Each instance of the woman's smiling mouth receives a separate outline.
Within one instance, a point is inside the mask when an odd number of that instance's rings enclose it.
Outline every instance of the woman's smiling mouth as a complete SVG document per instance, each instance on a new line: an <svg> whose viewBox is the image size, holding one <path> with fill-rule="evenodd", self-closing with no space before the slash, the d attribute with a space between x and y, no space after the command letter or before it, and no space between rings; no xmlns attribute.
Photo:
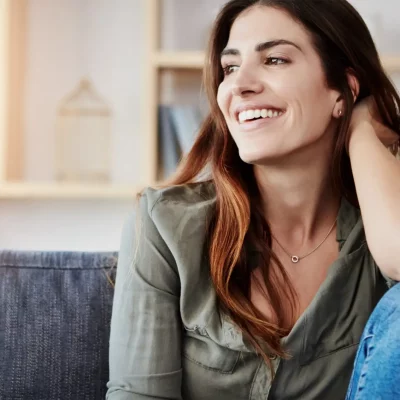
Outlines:
<svg viewBox="0 0 400 400"><path fill-rule="evenodd" d="M275 118L280 116L284 113L282 110L272 109L268 109L262 108L264 109L251 109L243 111L238 114L238 118L240 125L249 121L261 119L268 119Z"/></svg>
<svg viewBox="0 0 400 400"><path fill-rule="evenodd" d="M264 109L250 109L242 111L237 115L237 120L239 124L239 129L242 131L249 131L256 130L260 128L265 127L281 119L281 117L287 112L284 110L275 109L267 108L269 109L262 108Z"/></svg>

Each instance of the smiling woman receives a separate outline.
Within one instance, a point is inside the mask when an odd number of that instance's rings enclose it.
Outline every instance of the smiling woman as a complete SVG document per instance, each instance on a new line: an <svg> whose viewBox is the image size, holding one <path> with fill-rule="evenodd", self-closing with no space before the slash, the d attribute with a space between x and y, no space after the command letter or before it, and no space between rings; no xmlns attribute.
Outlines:
<svg viewBox="0 0 400 400"><path fill-rule="evenodd" d="M336 101L340 95L339 91L326 85L325 76L319 55L314 46L307 31L289 15L276 8L261 6L255 6L242 13L232 26L227 45L221 53L221 61L224 77L219 86L217 100L229 130L238 148L241 159L246 162L267 162L270 157L282 157L292 152L301 150L304 156L326 148L326 141L332 141L336 123L331 117L333 109L344 106ZM267 117L254 121L254 114L262 109L267 110ZM237 116L242 110L246 111L246 120L240 120ZM328 123L331 134L327 136ZM325 134L325 141L318 140ZM265 42L265 38L272 39Z"/></svg>
<svg viewBox="0 0 400 400"><path fill-rule="evenodd" d="M399 234L400 164L384 147L397 141L400 132L399 97L383 69L370 34L358 12L345 0L230 0L217 16L210 40L204 78L211 109L191 151L174 177L159 188L148 188L140 197L140 233L133 246L133 219L126 225L121 246L110 341L110 377L108 399L216 399L344 400L350 382L349 399L394 399L400 396L394 377L400 373L400 341L399 295L400 259L396 251ZM357 348L359 352L351 379Z"/></svg>

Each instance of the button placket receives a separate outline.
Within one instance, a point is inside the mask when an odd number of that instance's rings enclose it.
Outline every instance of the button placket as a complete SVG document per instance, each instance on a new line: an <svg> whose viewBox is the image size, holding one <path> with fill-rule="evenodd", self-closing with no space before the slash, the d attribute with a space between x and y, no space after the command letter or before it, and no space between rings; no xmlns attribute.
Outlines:
<svg viewBox="0 0 400 400"><path fill-rule="evenodd" d="M264 400L268 399L268 398L272 384L272 378L269 366L261 358L260 365L255 374L250 395L248 400ZM280 359L275 354L275 358L271 360L273 367L275 375L280 364Z"/></svg>

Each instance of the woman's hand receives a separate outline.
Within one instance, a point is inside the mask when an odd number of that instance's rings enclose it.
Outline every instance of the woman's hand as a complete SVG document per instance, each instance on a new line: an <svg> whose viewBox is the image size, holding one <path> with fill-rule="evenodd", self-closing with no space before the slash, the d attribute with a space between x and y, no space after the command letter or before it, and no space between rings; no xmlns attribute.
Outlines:
<svg viewBox="0 0 400 400"><path fill-rule="evenodd" d="M362 135L362 133L365 128L366 124L372 127L379 140L387 147L397 144L399 140L399 135L383 124L383 122L379 114L375 99L371 96L364 99L356 105L353 111L350 123L349 129L348 150L354 136Z"/></svg>

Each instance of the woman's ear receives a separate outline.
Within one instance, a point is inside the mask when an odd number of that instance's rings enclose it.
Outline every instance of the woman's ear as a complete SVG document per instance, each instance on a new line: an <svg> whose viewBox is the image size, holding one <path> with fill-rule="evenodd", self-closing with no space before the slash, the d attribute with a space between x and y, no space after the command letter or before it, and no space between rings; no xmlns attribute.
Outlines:
<svg viewBox="0 0 400 400"><path fill-rule="evenodd" d="M355 103L359 95L360 88L359 81L356 76L355 71L351 68L347 68L346 70L346 74L349 86L353 96L353 103ZM344 97L341 93L337 99L336 98L336 103L334 108L333 113L334 118L341 118L344 114Z"/></svg>
<svg viewBox="0 0 400 400"><path fill-rule="evenodd" d="M360 90L360 86L359 81L356 76L355 73L355 71L351 68L347 68L346 72L348 83L353 95L353 99L354 103L355 103L358 97Z"/></svg>
<svg viewBox="0 0 400 400"><path fill-rule="evenodd" d="M337 97L335 100L335 104L333 110L332 109L332 114L333 118L340 119L344 114L344 104L343 95L339 94L341 93L336 93Z"/></svg>

